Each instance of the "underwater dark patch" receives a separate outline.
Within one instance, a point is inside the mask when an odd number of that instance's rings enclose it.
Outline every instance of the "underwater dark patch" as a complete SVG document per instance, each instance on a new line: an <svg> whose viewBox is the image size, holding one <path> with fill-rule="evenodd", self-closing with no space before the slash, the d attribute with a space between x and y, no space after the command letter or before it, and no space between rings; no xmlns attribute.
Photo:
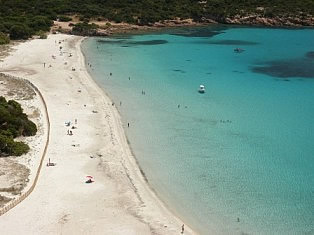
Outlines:
<svg viewBox="0 0 314 235"><path fill-rule="evenodd" d="M173 31L168 33L171 35L186 37L207 38L210 38L222 33L224 33L224 30L226 30L226 27L218 26L214 27L209 27L191 28L186 28L178 29L173 32Z"/></svg>
<svg viewBox="0 0 314 235"><path fill-rule="evenodd" d="M244 72L243 71L233 70L232 72L236 73L240 73L243 74Z"/></svg>
<svg viewBox="0 0 314 235"><path fill-rule="evenodd" d="M97 40L98 43L107 44L121 44L126 42L126 40L106 40L101 39Z"/></svg>
<svg viewBox="0 0 314 235"><path fill-rule="evenodd" d="M283 60L269 61L256 66L251 67L251 71L258 73L265 74L273 77L284 78L314 78L314 61L306 58L301 58L299 59Z"/></svg>
<svg viewBox="0 0 314 235"><path fill-rule="evenodd" d="M239 40L216 40L214 41L201 41L198 43L208 44L225 45L248 45L246 46L253 45L257 45L261 43L251 41Z"/></svg>
<svg viewBox="0 0 314 235"><path fill-rule="evenodd" d="M194 37L207 38L215 36L219 34L221 34L221 32L213 31L197 31L193 32L185 32L170 34L175 36L190 37Z"/></svg>
<svg viewBox="0 0 314 235"><path fill-rule="evenodd" d="M167 40L154 40L140 41L136 41L118 40L106 40L101 39L97 40L98 43L107 44L125 44L121 47L128 47L134 45L157 45L169 43L168 42Z"/></svg>
<svg viewBox="0 0 314 235"><path fill-rule="evenodd" d="M179 72L184 73L186 72L180 69L173 69L174 72Z"/></svg>
<svg viewBox="0 0 314 235"><path fill-rule="evenodd" d="M166 40L147 40L145 41L137 41L129 42L126 44L135 45L156 45L165 44L169 42Z"/></svg>
<svg viewBox="0 0 314 235"><path fill-rule="evenodd" d="M307 52L305 56L308 58L313 59L314 59L314 51L309 51L311 52Z"/></svg>

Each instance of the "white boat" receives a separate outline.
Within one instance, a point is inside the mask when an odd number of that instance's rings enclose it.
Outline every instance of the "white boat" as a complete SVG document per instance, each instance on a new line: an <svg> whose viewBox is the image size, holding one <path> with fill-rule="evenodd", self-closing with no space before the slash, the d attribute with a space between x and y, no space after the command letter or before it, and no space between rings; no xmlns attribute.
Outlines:
<svg viewBox="0 0 314 235"><path fill-rule="evenodd" d="M204 85L200 85L198 92L201 93L205 93L205 86Z"/></svg>

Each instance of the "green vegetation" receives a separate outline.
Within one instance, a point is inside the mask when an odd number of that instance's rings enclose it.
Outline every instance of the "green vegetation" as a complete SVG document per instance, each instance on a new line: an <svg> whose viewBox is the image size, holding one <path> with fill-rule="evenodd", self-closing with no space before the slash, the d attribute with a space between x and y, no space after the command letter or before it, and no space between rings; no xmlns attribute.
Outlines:
<svg viewBox="0 0 314 235"><path fill-rule="evenodd" d="M10 38L5 33L1 32L0 33L0 45L7 44L10 42Z"/></svg>
<svg viewBox="0 0 314 235"><path fill-rule="evenodd" d="M23 154L28 152L29 146L22 142L17 142L13 139L20 136L31 136L35 135L37 131L37 127L32 121L28 120L27 116L24 112L20 104L13 100L6 101L4 97L0 96L0 156L4 156L9 155L19 156Z"/></svg>
<svg viewBox="0 0 314 235"><path fill-rule="evenodd" d="M79 23L75 24L72 30L72 33L78 35L94 35L96 32L96 30L98 27L95 23L89 24L85 22L82 23Z"/></svg>
<svg viewBox="0 0 314 235"><path fill-rule="evenodd" d="M31 36L31 32L29 27L23 24L19 23L18 24L11 26L9 30L10 38L14 40L15 39L27 39Z"/></svg>
<svg viewBox="0 0 314 235"><path fill-rule="evenodd" d="M10 39L24 39L32 35L41 30L47 32L53 23L53 20L68 21L71 19L67 16L77 14L81 20L87 23L89 19L107 19L111 21L132 23L141 25L145 25L160 21L171 19L178 17L183 19L190 18L199 21L206 18L215 20L222 23L226 17L231 17L237 15L245 16L254 13L259 13L266 17L283 16L297 16L301 18L309 15L314 16L314 1L312 0L242 0L209 0L205 1L191 0L75 0L0 0L0 31L6 34L10 34ZM79 26L78 30L86 30L85 26Z"/></svg>
<svg viewBox="0 0 314 235"><path fill-rule="evenodd" d="M37 32L37 36L38 35L40 39L47 39L47 37L46 33L40 30L41 31Z"/></svg>
<svg viewBox="0 0 314 235"><path fill-rule="evenodd" d="M62 15L58 17L58 20L62 22L68 22L72 20L72 18L67 16Z"/></svg>

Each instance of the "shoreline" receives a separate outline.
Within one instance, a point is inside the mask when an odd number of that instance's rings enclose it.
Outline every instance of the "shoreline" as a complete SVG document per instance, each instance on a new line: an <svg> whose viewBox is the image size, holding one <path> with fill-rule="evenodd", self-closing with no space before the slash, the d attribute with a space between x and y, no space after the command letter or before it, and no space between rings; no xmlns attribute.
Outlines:
<svg viewBox="0 0 314 235"><path fill-rule="evenodd" d="M39 88L46 100L51 124L51 136L46 159L50 158L58 164L52 168L44 167L39 177L38 184L27 199L0 218L0 231L12 234L18 234L25 231L43 234L52 233L88 233L99 234L104 232L118 234L178 234L181 230L182 221L166 207L146 182L128 144L118 111L112 107L110 99L91 77L86 69L84 56L81 50L82 37L59 34L50 36L45 40L35 39L16 46L14 51L0 64L0 70L8 74L28 79ZM68 120L74 122L74 118L77 122L73 136L67 136L65 127L63 123ZM96 181L92 184L85 184L85 175L93 175ZM194 234L194 232L186 225L184 234ZM18 226L14 226L17 220L21 221Z"/></svg>
<svg viewBox="0 0 314 235"><path fill-rule="evenodd" d="M146 25L141 25L125 23L124 22L118 23L106 20L99 21L94 19L89 22L91 24L96 24L99 28L95 30L81 34L79 33L73 33L71 24L73 25L80 22L77 18L73 17L72 21L64 22L54 21L54 24L51 29L51 32L59 32L72 35L89 36L110 36L128 34L137 34L167 30L178 28L178 29L186 27L202 27L220 25L227 27L256 27L292 29L305 29L314 27L314 18L309 18L301 19L298 17L266 17L260 14L251 14L246 16L242 16L236 15L232 17L227 17L223 19L215 19L205 18L201 21L197 22L192 19L182 19L178 18L161 22L157 22Z"/></svg>
<svg viewBox="0 0 314 235"><path fill-rule="evenodd" d="M177 221L181 223L178 224L185 224L185 233L190 234L188 233L194 234L195 232L185 223L181 220L179 216L172 211L167 205L158 195L154 188L150 185L144 171L141 167L134 153L131 145L123 127L123 125L120 112L118 110L115 106L111 106L112 112L116 115L115 119L117 128L119 128L121 132L120 133L120 139L124 142L127 158L129 161L130 167L126 166L126 171L133 170L136 175L132 174L128 175L131 184L135 186L141 183L144 188L144 190L148 190L150 196L154 198L155 202L164 210L168 213L172 214ZM102 89L92 77L88 71L86 65L86 58L81 47L84 40L86 40L89 38L83 38L79 44L81 56L82 56L83 63L85 67L87 75L91 81L95 84L100 93L102 93L109 102L112 103L110 96ZM141 194L136 190L136 194L141 198ZM136 182L134 185L133 181L134 177ZM139 177L139 181L135 178Z"/></svg>

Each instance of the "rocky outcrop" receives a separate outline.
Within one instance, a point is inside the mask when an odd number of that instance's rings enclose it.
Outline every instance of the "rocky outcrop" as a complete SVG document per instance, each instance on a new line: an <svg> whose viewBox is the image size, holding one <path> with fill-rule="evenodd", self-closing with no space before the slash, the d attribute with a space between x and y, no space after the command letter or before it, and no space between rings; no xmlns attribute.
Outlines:
<svg viewBox="0 0 314 235"><path fill-rule="evenodd" d="M236 15L232 17L227 17L225 18L223 23L231 24L248 25L256 25L266 26L287 27L295 27L310 26L314 26L314 17L310 16L283 16L267 17L257 14L250 14L252 15L244 16Z"/></svg>
<svg viewBox="0 0 314 235"><path fill-rule="evenodd" d="M191 26L205 24L212 24L217 23L217 22L211 19L208 19L204 17L205 18L202 18L200 22L197 22L192 19L182 19L178 18L170 20L165 20L161 22L156 22L151 26L160 27L167 27L184 26Z"/></svg>

